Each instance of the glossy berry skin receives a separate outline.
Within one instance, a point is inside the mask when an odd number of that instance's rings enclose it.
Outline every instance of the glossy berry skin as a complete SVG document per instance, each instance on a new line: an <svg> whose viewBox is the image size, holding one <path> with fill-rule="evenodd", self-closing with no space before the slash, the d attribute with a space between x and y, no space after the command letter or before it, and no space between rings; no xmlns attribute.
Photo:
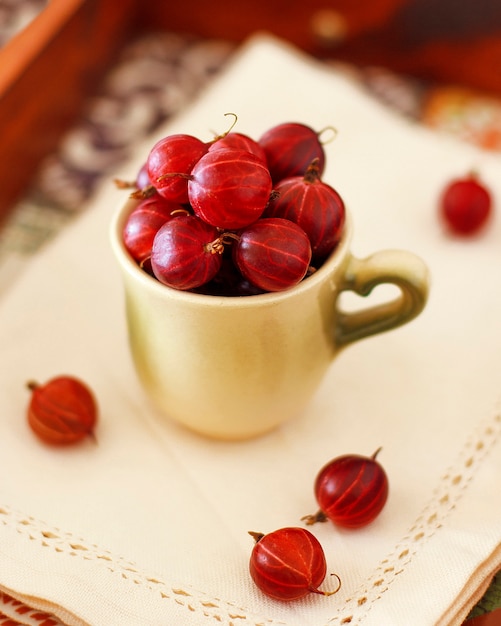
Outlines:
<svg viewBox="0 0 501 626"><path fill-rule="evenodd" d="M146 162L140 168L137 173L136 177L135 184L138 189L143 189L148 187L152 184L148 174L148 167Z"/></svg>
<svg viewBox="0 0 501 626"><path fill-rule="evenodd" d="M147 167L147 176L158 193L170 201L182 204L188 203L188 178L195 164L208 151L208 146L198 138L185 134L171 134L158 141L151 150L146 161Z"/></svg>
<svg viewBox="0 0 501 626"><path fill-rule="evenodd" d="M151 265L154 276L165 285L176 289L187 290L199 287L212 279L220 269L222 262L222 253L223 249L218 230L192 215L177 217L167 222L160 228L155 237L152 248Z"/></svg>
<svg viewBox="0 0 501 626"><path fill-rule="evenodd" d="M322 175L325 165L325 153L317 132L308 126L300 123L290 122L277 125L271 128L260 137L258 142L265 152L268 165L274 184L287 177L304 175L309 165L314 159L318 159L319 171Z"/></svg>
<svg viewBox="0 0 501 626"><path fill-rule="evenodd" d="M352 454L337 457L325 465L320 471L315 480L314 489L315 496L320 507L320 511L315 515L302 518L309 524L329 519L336 525L347 528L360 528L372 522L382 510L387 500L389 489L388 479L385 471L376 458L378 451L371 457Z"/></svg>
<svg viewBox="0 0 501 626"><path fill-rule="evenodd" d="M442 195L439 208L441 217L447 228L454 234L464 236L474 235L484 227L492 212L492 198L490 192L473 173L465 177L454 180L446 186Z"/></svg>
<svg viewBox="0 0 501 626"><path fill-rule="evenodd" d="M97 403L94 395L88 386L80 380L71 376L58 376L41 385L33 382L28 383L28 387L32 392L27 411L28 424L34 433L45 443L56 445L69 445L74 444L89 436L94 437L93 431L96 425L98 413Z"/></svg>
<svg viewBox="0 0 501 626"><path fill-rule="evenodd" d="M264 151L257 141L256 141L247 135L235 132L230 132L225 135L217 139L212 143L210 144L209 151L216 150L223 148L230 148L248 151L256 156L264 163L266 163L266 156Z"/></svg>
<svg viewBox="0 0 501 626"><path fill-rule="evenodd" d="M289 177L278 183L275 188L276 195L269 204L264 215L268 217L280 217L288 219L299 225L308 235L312 249L312 256L314 263L319 264L334 250L341 238L345 221L345 208L343 200L337 191L320 179L318 161L314 159L303 176Z"/></svg>
<svg viewBox="0 0 501 626"><path fill-rule="evenodd" d="M261 218L240 232L239 239L233 248L233 257L236 265L243 276L258 288L268 292L285 290L297 284L305 277L309 268L311 259L311 246L307 235L297 224L282 218Z"/></svg>
<svg viewBox="0 0 501 626"><path fill-rule="evenodd" d="M272 181L266 165L255 155L245 150L230 148L223 148L216 150L211 150L198 161L192 171L188 186L188 197L195 214L211 225L224 229L239 229L257 220L263 213L272 191Z"/></svg>
<svg viewBox="0 0 501 626"><path fill-rule="evenodd" d="M151 251L154 238L161 226L178 214L186 214L186 210L182 205L168 201L156 193L154 196L143 200L135 207L129 215L124 226L123 235L124 244L128 252L134 259L140 265L151 256Z"/></svg>
<svg viewBox="0 0 501 626"><path fill-rule="evenodd" d="M272 598L283 601L297 600L311 593L318 593L324 595L331 595L318 590L325 577L327 569L325 557L322 547L316 537L306 529L295 527L286 527L264 535L259 533L250 533L256 540L250 559L249 567L251 578L261 591Z"/></svg>

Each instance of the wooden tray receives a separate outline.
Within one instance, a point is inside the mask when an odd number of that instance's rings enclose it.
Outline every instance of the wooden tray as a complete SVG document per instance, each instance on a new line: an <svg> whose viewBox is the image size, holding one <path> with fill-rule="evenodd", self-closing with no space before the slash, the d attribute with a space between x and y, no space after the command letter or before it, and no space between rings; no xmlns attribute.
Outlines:
<svg viewBox="0 0 501 626"><path fill-rule="evenodd" d="M4 217L28 185L40 160L55 147L63 132L74 123L87 97L96 91L101 76L110 66L124 42L146 30L160 29L189 33L204 37L240 41L255 31L266 30L292 42L316 57L336 59L359 65L377 65L428 80L458 83L501 96L501 4L493 0L464 0L460 5L450 0L442 0L439 11L429 0L378 0L368 3L338 0L334 8L319 0L308 3L294 0L243 0L239 2L225 0L209 3L204 0L185 0L179 3L131 0L123 0L118 4L112 0L51 0L44 11L0 51L0 220Z"/></svg>

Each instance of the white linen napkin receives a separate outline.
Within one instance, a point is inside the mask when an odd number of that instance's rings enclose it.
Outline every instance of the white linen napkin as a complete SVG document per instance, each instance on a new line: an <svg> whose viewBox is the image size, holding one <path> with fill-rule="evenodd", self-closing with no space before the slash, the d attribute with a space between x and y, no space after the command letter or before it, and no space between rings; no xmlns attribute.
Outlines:
<svg viewBox="0 0 501 626"><path fill-rule="evenodd" d="M244 45L226 70L193 105L138 151L120 176L133 178L155 139L170 132L188 132L207 140L226 129L228 111L238 114L238 130L256 137L277 122L300 121L318 129L335 125L339 135L328 146L325 179L343 195L356 224L352 252L361 257L383 248L404 248L419 254L431 268L432 290L426 310L408 326L354 344L338 357L304 415L264 437L241 443L211 442L159 417L137 381L128 350L120 274L109 249L108 228L111 216L127 195L109 182L79 219L37 257L0 303L0 459L0 591L59 617L65 624L101 626L179 625L398 626L459 625L501 564L500 448L501 336L501 222L497 214L482 236L462 241L445 234L436 215L437 198L446 181L475 167L498 200L501 196L501 162L499 157L430 132L387 111L347 78L266 34L257 34ZM310 527L324 547L329 570L342 578L341 591L330 598L314 595L298 602L282 603L264 597L249 579L248 563L253 541L247 533L301 525L300 517L316 511L312 483L322 464L343 453L371 454L381 445L379 458L390 478L390 498L380 517L368 527L355 531L338 530L330 523ZM96 441L65 449L46 447L33 436L26 423L27 380L44 381L60 373L80 376L94 389L101 409Z"/></svg>

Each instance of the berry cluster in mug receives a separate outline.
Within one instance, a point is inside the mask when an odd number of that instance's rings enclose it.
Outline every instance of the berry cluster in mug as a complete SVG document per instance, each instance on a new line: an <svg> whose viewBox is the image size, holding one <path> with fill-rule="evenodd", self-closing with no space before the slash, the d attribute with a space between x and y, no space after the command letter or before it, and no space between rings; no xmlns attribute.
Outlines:
<svg viewBox="0 0 501 626"><path fill-rule="evenodd" d="M280 291L292 287L316 270L335 249L344 233L345 205L339 193L322 179L326 157L319 133L303 123L288 122L271 127L258 139L231 130L207 143L190 134L170 134L154 144L137 176L131 196L139 201L124 224L123 237L125 247L137 263L162 283L172 288L213 295L238 296Z"/></svg>

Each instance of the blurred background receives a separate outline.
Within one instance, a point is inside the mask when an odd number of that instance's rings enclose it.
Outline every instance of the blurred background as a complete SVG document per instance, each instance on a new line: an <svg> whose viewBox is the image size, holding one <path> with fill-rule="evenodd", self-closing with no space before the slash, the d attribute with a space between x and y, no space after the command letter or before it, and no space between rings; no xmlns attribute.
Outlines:
<svg viewBox="0 0 501 626"><path fill-rule="evenodd" d="M108 177L127 156L135 143L180 109L218 72L239 44L256 31L268 31L291 42L312 55L351 74L376 97L399 113L493 151L501 150L501 2L497 0L342 0L301 2L291 1L221 0L212 3L196 0L168 3L151 0L122 0L119 6L111 0L0 0L0 251L13 246L31 251L86 203L102 178ZM29 218L29 229L21 223Z"/></svg>

